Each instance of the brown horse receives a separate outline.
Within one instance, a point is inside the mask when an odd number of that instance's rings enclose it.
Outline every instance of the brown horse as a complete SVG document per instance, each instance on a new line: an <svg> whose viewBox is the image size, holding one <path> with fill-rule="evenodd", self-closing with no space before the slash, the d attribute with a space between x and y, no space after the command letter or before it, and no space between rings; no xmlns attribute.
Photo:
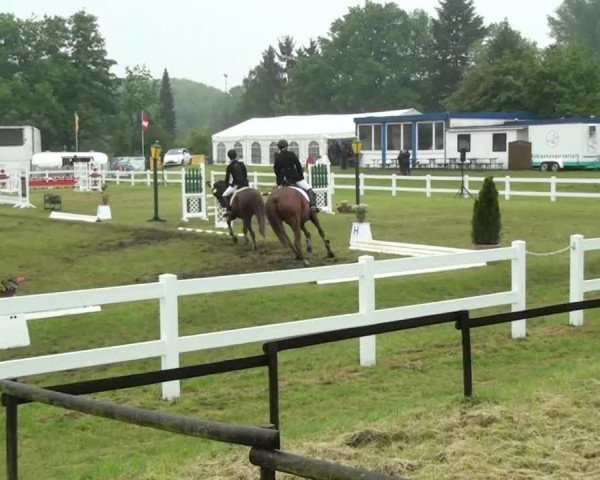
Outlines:
<svg viewBox="0 0 600 480"><path fill-rule="evenodd" d="M237 243L238 237L233 233L232 221L238 218L242 219L244 236L247 246L249 241L247 234L249 231L253 244L253 249L256 249L256 240L254 231L252 227L252 217L256 216L259 226L259 230L264 242L265 236L265 204L263 200L262 195L258 190L249 187L240 190L236 193L231 203L231 211L227 219L227 224L229 229L229 233L234 242ZM214 183L212 187L213 194L219 202L223 202L222 194L226 190L228 186L226 182L221 180Z"/></svg>
<svg viewBox="0 0 600 480"><path fill-rule="evenodd" d="M283 187L275 188L270 195L266 203L266 215L273 230L282 244L290 247L295 254L297 259L303 261L304 265L309 265L308 261L303 254L301 242L301 232L304 232L306 239L306 250L308 255L312 254L312 242L311 235L305 224L310 220L315 226L324 242L327 252L327 258L333 258L335 256L331 249L330 244L320 224L317 213L311 212L309 203L302 193L291 187ZM294 234L294 243L291 242L284 228L284 222L290 226Z"/></svg>

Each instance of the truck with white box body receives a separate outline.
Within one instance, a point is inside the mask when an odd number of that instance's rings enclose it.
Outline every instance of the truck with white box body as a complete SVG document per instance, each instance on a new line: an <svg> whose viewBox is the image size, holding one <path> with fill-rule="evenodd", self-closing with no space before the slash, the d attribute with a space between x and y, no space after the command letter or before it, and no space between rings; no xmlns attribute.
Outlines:
<svg viewBox="0 0 600 480"><path fill-rule="evenodd" d="M33 126L29 125L21 126L0 126L0 163L7 164L27 163L29 165L34 154L40 152L42 147L40 130Z"/></svg>
<svg viewBox="0 0 600 480"><path fill-rule="evenodd" d="M600 169L600 118L592 117L591 118L563 119L535 122L529 123L529 140L532 145L532 168L538 168L542 171L556 171L560 169Z"/></svg>

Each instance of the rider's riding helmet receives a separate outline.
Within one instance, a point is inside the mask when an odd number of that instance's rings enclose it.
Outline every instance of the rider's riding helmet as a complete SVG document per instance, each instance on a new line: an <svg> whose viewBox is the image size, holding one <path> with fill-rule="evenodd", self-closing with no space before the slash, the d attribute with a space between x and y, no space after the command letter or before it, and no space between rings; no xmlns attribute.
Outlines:
<svg viewBox="0 0 600 480"><path fill-rule="evenodd" d="M287 149L288 145L288 142L284 139L278 140L277 147L281 150Z"/></svg>
<svg viewBox="0 0 600 480"><path fill-rule="evenodd" d="M227 152L227 156L228 156L230 160L233 160L237 158L237 154L236 150L232 149Z"/></svg>

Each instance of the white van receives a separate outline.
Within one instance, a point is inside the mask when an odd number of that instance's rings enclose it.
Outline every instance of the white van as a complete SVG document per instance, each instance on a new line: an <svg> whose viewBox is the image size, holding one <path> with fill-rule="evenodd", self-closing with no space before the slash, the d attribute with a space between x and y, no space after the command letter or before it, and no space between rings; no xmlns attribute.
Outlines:
<svg viewBox="0 0 600 480"><path fill-rule="evenodd" d="M101 152L54 152L46 151L34 154L32 158L32 170L46 170L50 169L57 170L66 169L64 170L72 169L73 159L88 160L102 169L108 168L108 156Z"/></svg>
<svg viewBox="0 0 600 480"><path fill-rule="evenodd" d="M29 164L34 154L41 151L41 139L40 130L33 126L27 125L23 126L0 126L0 163L25 163Z"/></svg>

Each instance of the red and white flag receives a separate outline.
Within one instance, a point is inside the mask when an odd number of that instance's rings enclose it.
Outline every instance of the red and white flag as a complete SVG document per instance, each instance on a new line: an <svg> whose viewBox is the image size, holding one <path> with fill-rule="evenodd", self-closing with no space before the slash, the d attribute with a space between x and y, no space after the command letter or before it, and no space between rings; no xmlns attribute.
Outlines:
<svg viewBox="0 0 600 480"><path fill-rule="evenodd" d="M149 119L147 114L143 113L142 114L141 126L143 131L143 132L147 132L149 129Z"/></svg>

